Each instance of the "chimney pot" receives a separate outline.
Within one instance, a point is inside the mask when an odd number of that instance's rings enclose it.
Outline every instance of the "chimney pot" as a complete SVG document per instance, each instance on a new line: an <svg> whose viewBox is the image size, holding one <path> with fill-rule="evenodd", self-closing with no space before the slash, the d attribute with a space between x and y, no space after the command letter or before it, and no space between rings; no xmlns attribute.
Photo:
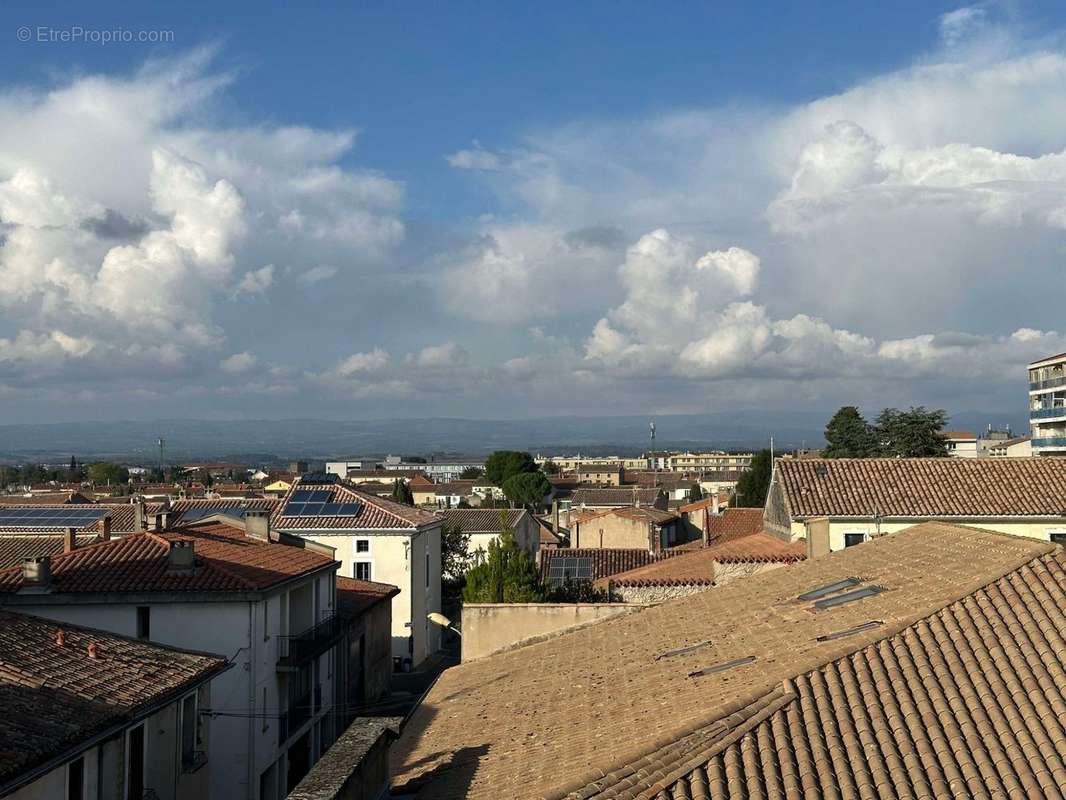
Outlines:
<svg viewBox="0 0 1066 800"><path fill-rule="evenodd" d="M52 579L51 570L51 560L49 556L39 556L22 559L22 571L24 587L31 590L44 590L50 587Z"/></svg>
<svg viewBox="0 0 1066 800"><path fill-rule="evenodd" d="M156 531L163 531L168 527L169 517L169 513L166 511L160 511L154 515L154 527Z"/></svg>
<svg viewBox="0 0 1066 800"><path fill-rule="evenodd" d="M108 515L104 517L101 523L100 538L103 541L108 541L111 537L112 519L109 513Z"/></svg>
<svg viewBox="0 0 1066 800"><path fill-rule="evenodd" d="M95 642L90 641L87 646L87 653L89 658L94 659L98 658L97 650L97 646Z"/></svg>
<svg viewBox="0 0 1066 800"><path fill-rule="evenodd" d="M57 646L62 647L65 645L65 635L64 630L60 628L56 630L55 642Z"/></svg>
<svg viewBox="0 0 1066 800"><path fill-rule="evenodd" d="M270 541L270 529L271 531L269 512L262 510L252 510L250 509L245 512L244 520L245 524L245 531L248 536L264 541Z"/></svg>
<svg viewBox="0 0 1066 800"><path fill-rule="evenodd" d="M65 555L72 552L76 549L76 528L69 527L65 529L63 537L63 551Z"/></svg>

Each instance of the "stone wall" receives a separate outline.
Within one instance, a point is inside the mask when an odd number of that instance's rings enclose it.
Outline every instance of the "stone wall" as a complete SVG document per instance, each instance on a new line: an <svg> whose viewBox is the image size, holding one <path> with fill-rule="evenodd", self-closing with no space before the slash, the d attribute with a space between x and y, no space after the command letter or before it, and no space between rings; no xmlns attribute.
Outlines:
<svg viewBox="0 0 1066 800"><path fill-rule="evenodd" d="M686 585L654 586L612 586L611 591L612 597L621 602L644 605L649 605L707 590L713 587L703 584L688 584Z"/></svg>
<svg viewBox="0 0 1066 800"><path fill-rule="evenodd" d="M625 603L572 604L529 603L525 604L465 604L462 610L462 658L464 662L483 657L522 643L529 643L559 632L595 623L622 614L639 610L642 606Z"/></svg>
<svg viewBox="0 0 1066 800"><path fill-rule="evenodd" d="M396 736L401 720L397 718L357 718L287 796L287 800L376 800L386 795L390 784L388 756L390 743Z"/></svg>

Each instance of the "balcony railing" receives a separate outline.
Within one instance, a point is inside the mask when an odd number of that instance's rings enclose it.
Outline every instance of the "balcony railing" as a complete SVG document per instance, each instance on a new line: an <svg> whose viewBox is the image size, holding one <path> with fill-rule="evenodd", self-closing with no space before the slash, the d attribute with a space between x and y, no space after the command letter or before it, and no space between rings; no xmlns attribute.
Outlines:
<svg viewBox="0 0 1066 800"><path fill-rule="evenodd" d="M1030 409L1030 419L1044 419L1058 417L1066 417L1066 407L1054 407L1050 408Z"/></svg>
<svg viewBox="0 0 1066 800"><path fill-rule="evenodd" d="M1035 438L1031 440L1031 445L1035 448L1066 447L1066 436L1057 436L1055 437Z"/></svg>
<svg viewBox="0 0 1066 800"><path fill-rule="evenodd" d="M341 636L344 629L342 618L334 614L298 634L279 637L279 667L293 668L304 664L332 647Z"/></svg>
<svg viewBox="0 0 1066 800"><path fill-rule="evenodd" d="M1038 381L1030 381L1029 388L1032 391L1066 386L1066 376L1062 376Z"/></svg>
<svg viewBox="0 0 1066 800"><path fill-rule="evenodd" d="M294 700L290 700L288 710L279 716L279 746L286 741L304 724L313 717L312 698L312 693L310 690Z"/></svg>

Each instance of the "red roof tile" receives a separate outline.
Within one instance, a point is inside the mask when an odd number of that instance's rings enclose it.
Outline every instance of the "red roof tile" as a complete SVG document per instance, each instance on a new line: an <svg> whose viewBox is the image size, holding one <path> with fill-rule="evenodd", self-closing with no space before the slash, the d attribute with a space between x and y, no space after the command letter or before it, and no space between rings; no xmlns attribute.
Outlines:
<svg viewBox="0 0 1066 800"><path fill-rule="evenodd" d="M342 576L338 576L336 580L336 588L338 613L350 617L357 616L380 602L390 599L401 592L399 587L390 584L359 580Z"/></svg>
<svg viewBox="0 0 1066 800"><path fill-rule="evenodd" d="M340 483L314 484L298 481L273 512L272 523L276 529L291 531L301 531L325 529L348 530L365 530L370 529L385 530L406 529L415 530L423 526L439 522L439 518L432 512L398 503L358 490L357 486ZM310 516L284 517L284 506L293 491L314 489L335 490L335 502L346 503L359 502L362 506L357 515L344 517L328 516Z"/></svg>
<svg viewBox="0 0 1066 800"><path fill-rule="evenodd" d="M53 591L63 593L219 591L252 591L264 589L291 578L336 565L335 561L315 551L281 543L262 541L246 535L241 528L224 523L207 522L169 531L133 534L52 557ZM190 571L175 572L167 568L171 541L193 540L197 567ZM22 585L22 570L18 567L0 572L0 593L16 592Z"/></svg>

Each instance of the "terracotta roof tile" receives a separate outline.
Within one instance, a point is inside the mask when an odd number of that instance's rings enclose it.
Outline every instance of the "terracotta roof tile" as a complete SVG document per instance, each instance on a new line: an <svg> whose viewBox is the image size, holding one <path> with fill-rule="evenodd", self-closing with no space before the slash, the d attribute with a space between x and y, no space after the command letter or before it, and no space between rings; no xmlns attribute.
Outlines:
<svg viewBox="0 0 1066 800"><path fill-rule="evenodd" d="M336 589L338 613L345 616L354 617L383 601L390 599L400 593L400 588L390 584L360 580L337 575L336 581Z"/></svg>
<svg viewBox="0 0 1066 800"><path fill-rule="evenodd" d="M214 522L206 522L169 531L132 534L52 557L52 580L56 592L88 593L107 592L252 591L267 588L285 580L334 565L335 561L313 550L274 542L265 542L246 535L240 527ZM193 540L197 567L191 571L174 572L168 569L169 543L178 539ZM0 594L17 592L23 585L21 567L0 571Z"/></svg>
<svg viewBox="0 0 1066 800"><path fill-rule="evenodd" d="M864 756L888 765L872 779L874 787L900 785L934 761L947 765L957 751L967 763L995 732L1001 750L984 761L1021 774L1026 759L1047 760L1047 773L1057 780L1066 702L1060 695L1066 679L1060 664L1066 654L1066 573L1030 581L1024 572L1046 570L1049 543L939 523L926 523L870 542L655 606L446 670L409 720L393 753L395 791L423 798L596 798L893 796L877 789L861 794L834 782L835 774L861 774ZM787 725L768 745L767 735L744 737L791 702L784 683L898 635L960 600L955 624L923 641L924 659L937 659L942 649L947 668L900 662L899 655L859 675L852 686L882 699L867 712L882 720L864 721L857 712L850 730L841 715L803 730L804 705L788 705ZM800 594L853 575L884 591L825 609L798 598ZM911 673L933 688L944 673L950 679L972 675L976 692L933 698L929 707L914 705L908 693ZM694 778L700 788L669 790L679 779L712 762L718 747L740 744L713 775ZM972 701L988 709L963 735L950 727L954 709ZM977 789L982 771L965 784L928 775L931 787L952 786L957 797ZM944 725L946 733L926 746L907 737ZM543 664L552 664L552 680L566 691L544 695ZM988 649L989 657L952 657L963 645ZM1036 796L1045 785L1024 779L1020 795ZM1027 663L1049 677L1040 683L1025 672ZM780 767L757 775L760 763L771 764L779 752ZM980 590L1008 575L1008 580L982 598ZM815 682L811 699L825 705L823 690ZM856 730L846 758L838 737L849 737ZM997 667L1008 661L1015 671L1000 677ZM936 790L900 796L945 796ZM788 749L793 738L798 742L794 760ZM846 636L834 635L874 621ZM1046 739L1034 734L1043 725Z"/></svg>
<svg viewBox="0 0 1066 800"><path fill-rule="evenodd" d="M574 491L571 498L571 507L576 508L583 505L592 506L625 506L634 505L638 502L642 505L651 505L657 500L661 493L661 489L649 488L622 487L620 488L579 488Z"/></svg>
<svg viewBox="0 0 1066 800"><path fill-rule="evenodd" d="M272 525L279 530L299 532L310 530L360 530L373 529L384 530L407 529L413 530L440 521L433 512L399 503L358 490L358 486L341 483L321 484L306 483L302 480L295 483L272 513ZM293 491L315 489L335 491L335 502L346 503L359 502L362 507L356 516L284 516L284 507Z"/></svg>
<svg viewBox="0 0 1066 800"><path fill-rule="evenodd" d="M137 718L141 713L171 701L227 668L226 658L160 646L100 631L0 610L0 705L5 713L0 714L0 791L12 786L21 775L80 746L95 735ZM89 655L89 643L95 644L95 658ZM62 629L62 645L56 640Z"/></svg>
<svg viewBox="0 0 1066 800"><path fill-rule="evenodd" d="M530 516L525 509L473 509L448 509L437 512L447 526L453 527L458 526L464 533L499 533L501 526L501 512L509 528L514 528Z"/></svg>
<svg viewBox="0 0 1066 800"><path fill-rule="evenodd" d="M55 534L37 534L33 535L11 534L0 534L0 568L12 566L20 564L23 559L33 557L46 555L50 556L62 553L64 548L64 536ZM75 536L75 543L77 547L83 547L96 541L96 536L92 534Z"/></svg>
<svg viewBox="0 0 1066 800"><path fill-rule="evenodd" d="M783 488L788 508L794 518L817 516L846 516L869 517L877 514L909 518L932 517L989 517L1060 516L1066 513L1066 459L1035 457L1005 459L920 458L916 459L838 459L778 460L775 473Z"/></svg>
<svg viewBox="0 0 1066 800"><path fill-rule="evenodd" d="M561 548L543 550L540 554L540 565L541 579L546 581L552 560L556 558L586 557L591 559L592 575L593 581L631 570L680 555L684 551L674 550L666 550L658 554L652 553L645 549L613 548Z"/></svg>

